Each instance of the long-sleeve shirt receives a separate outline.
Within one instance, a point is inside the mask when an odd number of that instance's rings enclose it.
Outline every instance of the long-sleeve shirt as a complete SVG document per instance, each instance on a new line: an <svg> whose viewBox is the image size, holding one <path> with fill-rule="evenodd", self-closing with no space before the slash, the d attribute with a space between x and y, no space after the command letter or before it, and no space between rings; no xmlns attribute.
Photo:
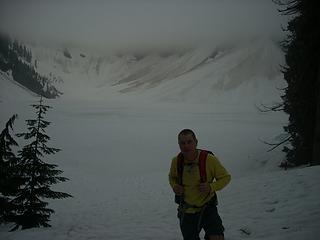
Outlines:
<svg viewBox="0 0 320 240"><path fill-rule="evenodd" d="M207 181L210 185L211 189L209 193L202 193L199 188L200 184L200 175L198 163L200 158L198 158L190 164L189 162L185 161L183 171L183 177L182 181L184 189L183 198L186 203L191 206L195 206L200 207L209 201L214 196L216 191L223 189L231 180L231 176L216 157L210 154L208 154L206 161L206 169ZM177 156L172 159L172 161L169 176L169 182L172 188L178 183L177 161ZM201 209L194 207L195 208L190 207L185 211L189 213L195 213Z"/></svg>

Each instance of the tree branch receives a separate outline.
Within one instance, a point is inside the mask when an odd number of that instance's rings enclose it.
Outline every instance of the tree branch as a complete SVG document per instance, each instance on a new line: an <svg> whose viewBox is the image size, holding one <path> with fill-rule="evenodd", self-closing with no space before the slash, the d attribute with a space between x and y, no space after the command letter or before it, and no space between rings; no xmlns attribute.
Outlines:
<svg viewBox="0 0 320 240"><path fill-rule="evenodd" d="M271 143L261 140L260 141L270 146L273 146L268 150L267 151L267 152L271 152L272 151L283 144L290 141L292 138L292 136L288 136L288 137L281 141L282 142L275 143Z"/></svg>

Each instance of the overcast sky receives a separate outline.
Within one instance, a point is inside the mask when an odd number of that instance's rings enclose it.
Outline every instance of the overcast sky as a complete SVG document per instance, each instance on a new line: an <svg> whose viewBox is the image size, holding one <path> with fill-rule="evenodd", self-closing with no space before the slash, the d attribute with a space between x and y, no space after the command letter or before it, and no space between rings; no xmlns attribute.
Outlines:
<svg viewBox="0 0 320 240"><path fill-rule="evenodd" d="M247 36L258 35L269 36L273 38L280 38L284 36L281 27L286 24L286 19L277 12L278 6L274 5L271 0L107 0L103 1L93 0L89 1L79 0L52 1L46 0L30 0L26 1L14 0L0 0L0 31L5 32L24 40L49 43L68 43L101 47L120 48L124 46L175 45L195 43L200 44L207 42L234 38L238 36Z"/></svg>

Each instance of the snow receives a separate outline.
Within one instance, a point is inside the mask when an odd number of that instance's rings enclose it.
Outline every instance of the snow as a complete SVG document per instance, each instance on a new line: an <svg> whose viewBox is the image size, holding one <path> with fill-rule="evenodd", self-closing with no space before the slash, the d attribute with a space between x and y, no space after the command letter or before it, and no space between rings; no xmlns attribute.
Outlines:
<svg viewBox="0 0 320 240"><path fill-rule="evenodd" d="M284 132L282 128L288 117L282 113L260 113L255 106L264 103L269 104L280 100L280 92L276 89L285 85L277 65L283 62L283 55L273 42L260 40L246 45L241 45L225 50L210 60L203 50L191 50L180 56L158 57L151 55L141 61L132 61L131 55L115 56L99 56L83 50L69 49L73 59L64 58L61 51L33 46L32 51L38 62L38 70L43 74L53 73L65 81L57 84L64 93L60 98L44 102L54 107L47 113L47 119L52 122L48 129L48 134L51 138L51 145L63 150L47 160L58 165L70 180L53 187L71 194L73 198L58 200L47 200L56 212L51 218L52 227L8 232L9 226L0 226L0 238L9 240L66 239L181 239L173 194L168 183L168 172L172 157L178 153L177 134L183 128L194 128L199 140L199 147L212 150L232 175L232 182L219 193L219 211L226 229L226 239L273 239L277 240L296 239L318 239L320 224L319 167L305 167L285 171L276 167L284 156L280 149L267 153L268 147L260 140L273 141ZM15 125L15 132L25 131L24 120L34 116L30 105L39 99L13 82L10 75L1 73L0 83L1 89L0 102L1 114L0 121L2 126L14 112L20 115ZM95 71L100 58L100 71ZM125 82L118 82L124 78L132 80ZM82 58L79 53L87 56Z"/></svg>

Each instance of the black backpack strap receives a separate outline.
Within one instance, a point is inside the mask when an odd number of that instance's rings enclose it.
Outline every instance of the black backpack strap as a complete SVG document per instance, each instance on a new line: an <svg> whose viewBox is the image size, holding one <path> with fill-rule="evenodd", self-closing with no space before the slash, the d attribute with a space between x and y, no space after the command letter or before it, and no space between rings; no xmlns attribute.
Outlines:
<svg viewBox="0 0 320 240"><path fill-rule="evenodd" d="M179 185L183 185L183 179L182 181L183 176L184 160L183 154L181 153L179 153L177 157L177 169L178 183ZM183 197L183 195L175 195L175 203L179 204L179 206L182 206L183 202L184 202Z"/></svg>
<svg viewBox="0 0 320 240"><path fill-rule="evenodd" d="M183 176L184 162L184 158L182 153L180 152L177 157L177 167L178 183L179 185L183 185L183 180L182 182Z"/></svg>

